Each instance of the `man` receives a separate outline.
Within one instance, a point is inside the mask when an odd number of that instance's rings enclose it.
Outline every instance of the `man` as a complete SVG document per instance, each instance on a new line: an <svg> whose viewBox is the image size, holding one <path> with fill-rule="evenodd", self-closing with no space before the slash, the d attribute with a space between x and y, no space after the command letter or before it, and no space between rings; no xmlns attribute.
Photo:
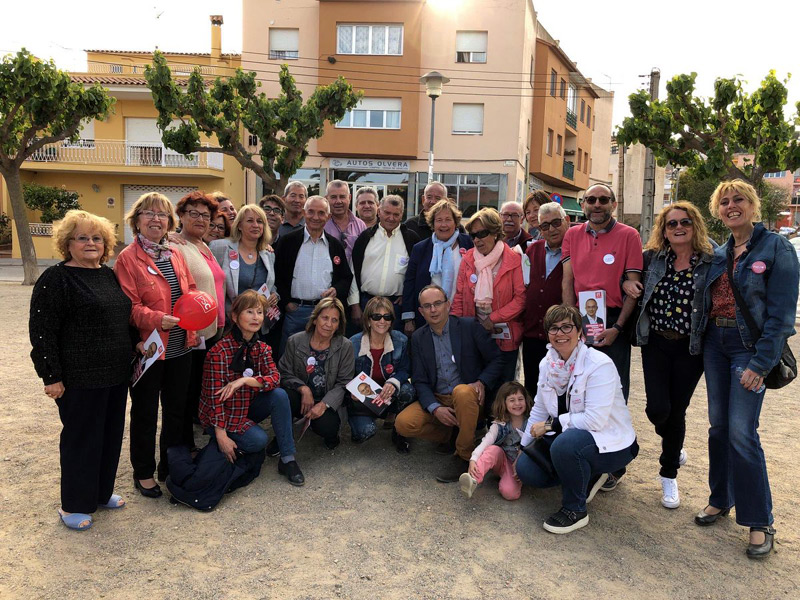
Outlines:
<svg viewBox="0 0 800 600"><path fill-rule="evenodd" d="M503 366L500 351L486 330L473 318L462 318L449 315L450 304L442 287L431 284L422 289L419 295L419 309L427 323L414 332L411 343L412 380L419 399L402 411L396 418L395 425L398 434L407 437L416 437L447 444L453 434L453 428L458 428L455 443L456 454L451 456L445 468L435 479L444 483L455 482L469 467L469 459L475 446L475 429L487 390L493 388L500 377Z"/></svg>
<svg viewBox="0 0 800 600"><path fill-rule="evenodd" d="M612 216L617 204L613 190L604 184L596 184L586 190L581 202L584 213L588 220L586 225L570 229L565 236L562 246L563 279L562 284L563 301L568 304L577 305L576 300L579 292L589 290L605 290L606 302L606 322L604 331L595 336L593 347L607 354L613 361L620 376L624 396L627 402L629 391L631 346L627 335L621 335L624 326L634 310L637 300L629 296L623 299L621 283L625 278L639 282L643 265L641 240L636 230L615 220ZM614 489L620 474L610 477L602 489L608 491Z"/></svg>
<svg viewBox="0 0 800 600"><path fill-rule="evenodd" d="M433 233L427 223L424 213L440 200L447 198L447 188L442 182L432 181L425 187L422 200L422 210L419 215L410 218L404 223L410 230L417 234L421 241L432 237Z"/></svg>
<svg viewBox="0 0 800 600"><path fill-rule="evenodd" d="M283 199L285 207L284 222L278 227L278 237L294 231L301 230L305 224L304 217L304 209L307 198L307 189L305 185L298 181L290 181L286 186L284 190Z"/></svg>
<svg viewBox="0 0 800 600"><path fill-rule="evenodd" d="M560 204L552 202L541 205L537 218L542 239L532 242L526 252L523 262L523 270L528 270L523 275L527 277L526 301L522 349L525 383L526 388L532 396L536 395L540 362L547 352L548 337L543 324L546 311L552 306L562 304L562 282L563 268L561 264L563 239L570 227L569 218Z"/></svg>
<svg viewBox="0 0 800 600"><path fill-rule="evenodd" d="M269 227L272 234L272 244L276 243L279 236L279 229L283 221L283 217L285 213L285 205L282 198L277 195L273 194L262 197L258 205L263 209L266 215Z"/></svg>
<svg viewBox="0 0 800 600"><path fill-rule="evenodd" d="M523 215L523 211L521 205L514 201L508 201L501 206L500 215L503 225L503 230L506 244L511 248L518 247L523 254L528 248L528 241L532 239L530 235L522 229Z"/></svg>
<svg viewBox="0 0 800 600"><path fill-rule="evenodd" d="M596 324L603 325L603 319L597 316L598 305L595 299L589 298L585 304L585 313L582 317L582 324L583 330L586 335L585 339L587 344L594 344L594 335L589 335L586 325L592 325Z"/></svg>
<svg viewBox="0 0 800 600"><path fill-rule="evenodd" d="M377 223L378 217L378 195L376 189L372 187L361 187L357 192L355 198L357 216L362 220L367 228L371 228Z"/></svg>
<svg viewBox="0 0 800 600"><path fill-rule="evenodd" d="M357 290L356 295L363 310L368 300L374 296L385 296L397 306L396 310L395 329L402 330L402 322L400 318L403 284L412 248L420 239L401 222L404 210L404 203L402 197L395 195L388 195L381 200L378 210L379 221L362 233L355 242L352 255L352 264Z"/></svg>
<svg viewBox="0 0 800 600"><path fill-rule="evenodd" d="M211 194L211 195L218 203L218 212L225 216L231 226L237 214L236 209L230 199L226 195L218 191Z"/></svg>
<svg viewBox="0 0 800 600"><path fill-rule="evenodd" d="M330 212L327 200L320 196L312 196L306 201L304 213L305 225L302 229L281 235L275 247L276 287L280 297L279 306L285 314L279 356L283 353L288 337L304 329L314 307L322 298L331 297L346 298L352 281L352 274L349 268L344 248L338 239L323 231Z"/></svg>

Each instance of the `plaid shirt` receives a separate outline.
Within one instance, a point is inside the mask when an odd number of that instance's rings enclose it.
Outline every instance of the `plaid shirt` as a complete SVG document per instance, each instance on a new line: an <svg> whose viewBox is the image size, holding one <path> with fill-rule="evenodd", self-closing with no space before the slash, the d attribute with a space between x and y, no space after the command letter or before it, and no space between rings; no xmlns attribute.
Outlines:
<svg viewBox="0 0 800 600"><path fill-rule="evenodd" d="M254 367L254 377L264 386L260 390L243 384L227 401L221 402L217 392L230 382L242 377L242 373L235 373L229 366L235 353L241 345L230 333L221 339L207 354L204 367L201 396L199 407L199 420L204 427L220 427L231 433L244 433L255 423L246 417L252 400L259 391L271 391L280 385L280 375L271 355L271 348L264 342L257 342L251 349L250 354Z"/></svg>

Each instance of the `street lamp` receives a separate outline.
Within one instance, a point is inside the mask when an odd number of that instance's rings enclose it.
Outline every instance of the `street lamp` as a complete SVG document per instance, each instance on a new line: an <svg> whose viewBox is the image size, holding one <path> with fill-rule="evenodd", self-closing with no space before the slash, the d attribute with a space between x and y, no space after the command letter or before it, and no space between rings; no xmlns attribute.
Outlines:
<svg viewBox="0 0 800 600"><path fill-rule="evenodd" d="M431 98L432 103L431 114L430 141L430 147L428 167L428 184L433 180L434 142L435 106L435 101L442 93L443 84L449 83L450 79L435 71L431 71L420 77L420 82L426 85L426 95Z"/></svg>

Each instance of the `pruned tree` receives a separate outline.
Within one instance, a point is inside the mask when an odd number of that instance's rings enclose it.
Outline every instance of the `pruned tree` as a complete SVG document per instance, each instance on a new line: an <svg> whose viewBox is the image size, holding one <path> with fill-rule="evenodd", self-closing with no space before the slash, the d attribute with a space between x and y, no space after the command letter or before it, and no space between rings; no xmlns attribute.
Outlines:
<svg viewBox="0 0 800 600"><path fill-rule="evenodd" d="M744 91L741 80L720 78L714 83L714 96L706 100L695 96L696 73L677 75L667 83L667 99L651 100L648 92L642 91L629 95L629 103L632 116L625 118L616 135L618 142L626 146L638 142L652 149L659 163L690 167L698 175L721 179L741 178L760 188L764 173L796 169L800 164L800 147L795 131L796 116L790 121L786 120L783 110L788 101L786 83L779 81L771 70L758 89L751 93ZM733 161L736 153L753 154L753 159L739 166ZM795 108L800 112L800 101Z"/></svg>
<svg viewBox="0 0 800 600"><path fill-rule="evenodd" d="M763 223L768 229L772 229L780 217L780 213L786 210L789 206L791 198L791 192L787 189L771 183L764 182L759 193L761 204L761 214Z"/></svg>
<svg viewBox="0 0 800 600"><path fill-rule="evenodd" d="M88 88L72 81L67 73L59 70L52 61L40 61L24 49L13 55L6 55L0 63L0 173L6 181L23 262L23 285L33 285L38 277L38 268L24 200L20 171L22 163L43 146L67 139L76 140L82 121L89 119L103 119L108 116L114 101L99 84Z"/></svg>
<svg viewBox="0 0 800 600"><path fill-rule="evenodd" d="M237 69L231 77L218 77L209 87L197 67L190 75L186 92L181 91L173 79L165 57L157 50L152 64L146 68L145 75L159 114L158 123L164 145L185 155L197 152L217 152L234 157L243 167L253 170L272 190L281 190L306 159L308 142L322 135L325 122L336 123L359 102L361 95L341 76L331 84L317 87L305 102L285 64L280 67L279 80L282 92L277 98L270 99L263 93L257 93L261 83L256 80L256 73ZM249 133L256 136L260 143L259 152L251 151L241 137ZM200 145L200 134L216 139L217 146L205 147Z"/></svg>

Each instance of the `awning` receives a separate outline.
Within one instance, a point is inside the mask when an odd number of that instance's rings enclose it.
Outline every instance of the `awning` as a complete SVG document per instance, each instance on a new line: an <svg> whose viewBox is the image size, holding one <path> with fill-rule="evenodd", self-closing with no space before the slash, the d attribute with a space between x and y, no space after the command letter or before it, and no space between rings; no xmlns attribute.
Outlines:
<svg viewBox="0 0 800 600"><path fill-rule="evenodd" d="M577 199L573 197L566 196L562 196L562 207L568 215L582 216L583 212Z"/></svg>

